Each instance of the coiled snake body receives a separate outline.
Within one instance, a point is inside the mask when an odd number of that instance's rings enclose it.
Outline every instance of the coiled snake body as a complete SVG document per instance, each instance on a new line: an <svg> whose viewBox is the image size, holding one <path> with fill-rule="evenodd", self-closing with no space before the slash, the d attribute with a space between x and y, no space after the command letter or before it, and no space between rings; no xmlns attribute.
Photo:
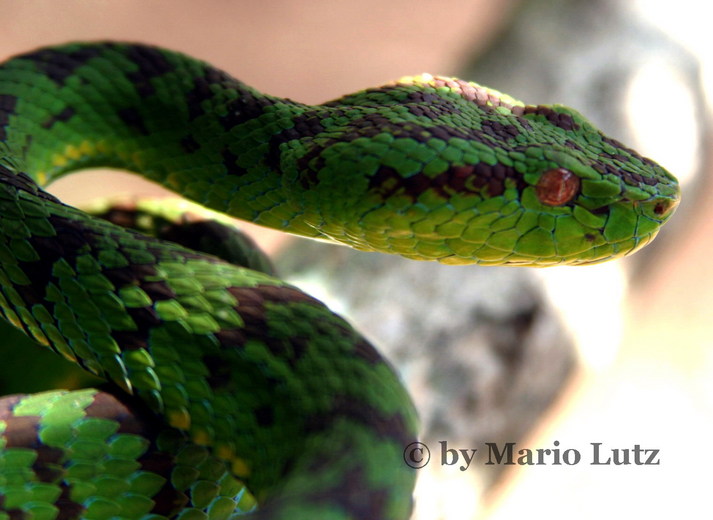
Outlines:
<svg viewBox="0 0 713 520"><path fill-rule="evenodd" d="M403 449L416 439L416 413L397 376L370 344L317 301L273 277L110 224L64 205L39 187L66 173L86 167L107 166L131 170L218 211L297 234L344 243L356 248L442 262L517 265L588 264L631 253L652 239L678 203L677 181L661 167L600 133L577 112L562 106L530 106L475 84L423 74L314 107L261 94L201 61L150 46L102 43L45 48L13 59L0 66L0 307L5 318L42 344L109 381L108 392L92 389L7 397L0 402L0 519L225 518L251 505L241 490L244 481L260 504L251 519L405 519L409 514L415 473L403 461Z"/></svg>

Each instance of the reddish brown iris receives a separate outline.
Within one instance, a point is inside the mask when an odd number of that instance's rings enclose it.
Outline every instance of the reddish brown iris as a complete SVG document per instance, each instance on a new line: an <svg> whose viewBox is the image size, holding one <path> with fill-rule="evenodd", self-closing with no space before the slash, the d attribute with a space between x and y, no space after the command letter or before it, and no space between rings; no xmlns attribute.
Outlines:
<svg viewBox="0 0 713 520"><path fill-rule="evenodd" d="M578 194L580 186L579 178L569 170L562 168L557 168L546 171L540 178L535 188L536 194L539 201L546 205L553 206L560 206L569 202Z"/></svg>

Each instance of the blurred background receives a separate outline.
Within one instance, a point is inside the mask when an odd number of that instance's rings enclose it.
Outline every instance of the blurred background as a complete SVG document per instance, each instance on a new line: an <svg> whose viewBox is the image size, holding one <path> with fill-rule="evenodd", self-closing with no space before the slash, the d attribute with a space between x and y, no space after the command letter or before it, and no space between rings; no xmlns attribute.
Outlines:
<svg viewBox="0 0 713 520"><path fill-rule="evenodd" d="M314 104L403 76L425 72L458 76L494 87L530 103L561 103L577 108L608 133L656 160L683 181L683 201L675 217L652 246L624 261L589 268L533 270L434 267L301 243L274 232L247 226L258 242L274 255L290 279L316 293L349 318L399 366L424 420L424 441L431 446L435 459L420 474L414 519L501 519L529 515L552 518L695 517L708 506L708 442L713 436L713 265L713 199L710 125L713 84L713 37L697 2L652 0L448 0L415 2L406 0L276 0L268 2L162 0L2 1L4 25L0 54L3 58L43 45L73 40L118 39L162 45L205 59L264 92ZM466 471L439 463L439 440L457 449L484 449L484 442L517 442L517 448L573 448L583 453L578 465L502 466L490 469L475 461ZM96 197L116 194L163 195L161 190L124 173L94 172L61 179L49 190L71 204L84 204ZM591 443L602 443L602 450L658 449L660 465L591 466ZM312 257L326 263L325 269L314 269Z"/></svg>

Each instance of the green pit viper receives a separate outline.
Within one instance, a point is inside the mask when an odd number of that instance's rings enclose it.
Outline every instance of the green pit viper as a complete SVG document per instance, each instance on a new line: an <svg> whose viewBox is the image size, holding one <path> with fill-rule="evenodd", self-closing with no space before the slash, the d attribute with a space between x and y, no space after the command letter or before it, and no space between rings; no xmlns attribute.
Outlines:
<svg viewBox="0 0 713 520"><path fill-rule="evenodd" d="M680 196L676 179L659 165L606 136L575 111L562 106L528 105L475 83L424 74L313 106L262 94L204 62L160 48L107 42L46 47L11 59L0 67L0 305L4 318L42 344L107 381L105 388L10 396L0 401L0 519L223 519L243 511L256 520L408 519L415 473L404 460L404 449L417 439L417 419L411 400L391 367L370 344L320 302L272 276L96 219L59 201L40 187L71 171L103 165L135 172L209 208L285 232L416 259L462 264L539 266L594 263L628 254L647 244L672 214ZM259 504L255 510L243 482Z"/></svg>

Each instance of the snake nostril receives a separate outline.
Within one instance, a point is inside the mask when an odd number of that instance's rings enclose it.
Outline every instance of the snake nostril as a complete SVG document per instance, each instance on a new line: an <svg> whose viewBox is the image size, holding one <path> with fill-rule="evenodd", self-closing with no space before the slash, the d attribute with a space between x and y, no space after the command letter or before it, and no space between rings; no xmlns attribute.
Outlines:
<svg viewBox="0 0 713 520"><path fill-rule="evenodd" d="M671 213L673 209L677 206L677 201L670 199L665 199L657 202L654 206L653 210L654 214L660 217L663 217Z"/></svg>

